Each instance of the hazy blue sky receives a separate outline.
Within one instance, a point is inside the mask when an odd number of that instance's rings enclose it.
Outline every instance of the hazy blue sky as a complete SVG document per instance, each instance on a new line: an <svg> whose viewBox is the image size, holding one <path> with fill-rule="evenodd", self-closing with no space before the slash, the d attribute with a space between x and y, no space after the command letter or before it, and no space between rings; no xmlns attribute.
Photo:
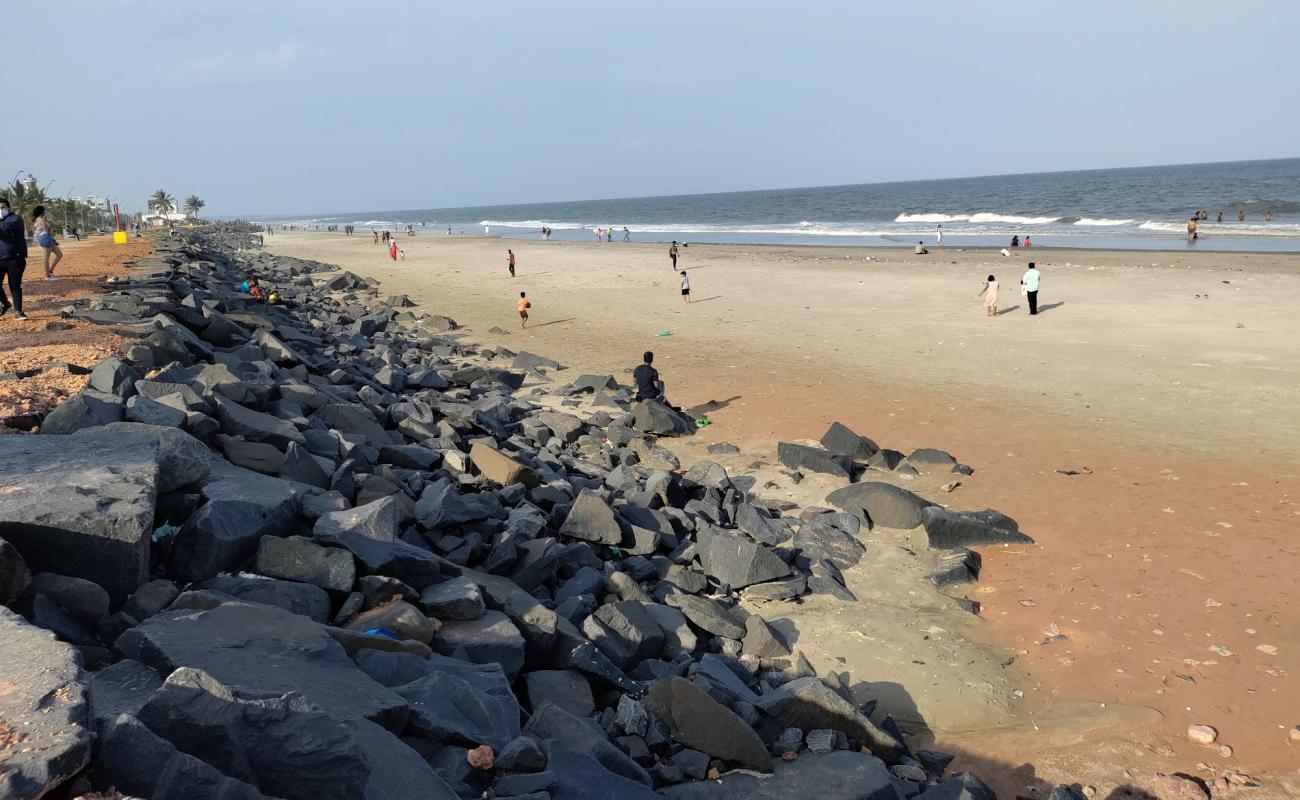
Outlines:
<svg viewBox="0 0 1300 800"><path fill-rule="evenodd" d="M839 2L752 0L741 2L335 2L331 0L67 0L57 3L16 0L0 5L1 68L8 78L0 181L21 169L56 182L50 192L106 192L138 211L154 188L204 197L211 215L378 210L804 186L1083 168L1297 156L1300 2L1151 2Z"/></svg>

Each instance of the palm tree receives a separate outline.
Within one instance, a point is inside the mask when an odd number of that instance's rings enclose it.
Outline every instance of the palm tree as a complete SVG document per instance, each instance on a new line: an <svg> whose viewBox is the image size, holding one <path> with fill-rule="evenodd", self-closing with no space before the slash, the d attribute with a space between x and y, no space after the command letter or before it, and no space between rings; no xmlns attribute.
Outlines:
<svg viewBox="0 0 1300 800"><path fill-rule="evenodd" d="M29 218L32 210L39 205L48 205L49 201L44 192L36 181L34 177L29 176L28 181L16 180L9 189L8 196L11 207L15 213L21 215L25 218Z"/></svg>
<svg viewBox="0 0 1300 800"><path fill-rule="evenodd" d="M151 197L148 203L148 207L156 212L160 215L165 215L172 212L176 208L174 198L162 189L158 189Z"/></svg>
<svg viewBox="0 0 1300 800"><path fill-rule="evenodd" d="M190 218L196 218L200 210L207 204L196 195L190 195L184 202L184 210Z"/></svg>

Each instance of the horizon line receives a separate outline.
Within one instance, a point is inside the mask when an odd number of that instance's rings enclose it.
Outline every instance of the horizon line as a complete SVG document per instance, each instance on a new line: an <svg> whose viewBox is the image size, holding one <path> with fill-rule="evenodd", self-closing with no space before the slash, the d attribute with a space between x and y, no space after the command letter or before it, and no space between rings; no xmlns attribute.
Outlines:
<svg viewBox="0 0 1300 800"><path fill-rule="evenodd" d="M749 189L736 189L678 194L635 195L615 197L529 201L502 203L481 203L472 205L376 209L368 210L375 213L410 211L468 210L485 208L574 203L592 203L689 197L699 197L770 192L784 192L944 181L967 180L1111 171L1259 163L1262 162L1300 160L1300 155L1224 161L1192 162L1070 169L921 178L895 180ZM262 217L336 216L343 213L354 213L348 210L329 212L282 212L235 216L234 219L250 219Z"/></svg>

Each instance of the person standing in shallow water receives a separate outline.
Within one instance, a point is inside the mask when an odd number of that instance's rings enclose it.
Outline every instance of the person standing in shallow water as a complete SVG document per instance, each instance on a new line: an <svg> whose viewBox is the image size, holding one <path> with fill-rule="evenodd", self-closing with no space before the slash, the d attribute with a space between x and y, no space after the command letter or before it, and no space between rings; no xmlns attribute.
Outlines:
<svg viewBox="0 0 1300 800"><path fill-rule="evenodd" d="M1038 315L1037 304L1041 275L1034 262L1029 262L1027 270L1022 277L1021 283L1028 302L1029 310L1030 315Z"/></svg>
<svg viewBox="0 0 1300 800"><path fill-rule="evenodd" d="M986 282L977 297L983 297L986 310L987 316L993 317L997 317L997 307L999 295L999 285L994 275L989 275Z"/></svg>
<svg viewBox="0 0 1300 800"><path fill-rule="evenodd" d="M512 249L508 249L508 269L511 277L515 277L516 273L516 258Z"/></svg>

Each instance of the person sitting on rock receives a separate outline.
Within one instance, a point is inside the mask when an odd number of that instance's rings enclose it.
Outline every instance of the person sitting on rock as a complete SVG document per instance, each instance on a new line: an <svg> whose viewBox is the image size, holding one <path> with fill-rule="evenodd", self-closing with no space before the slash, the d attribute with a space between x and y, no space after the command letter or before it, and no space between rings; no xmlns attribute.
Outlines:
<svg viewBox="0 0 1300 800"><path fill-rule="evenodd" d="M643 355L643 363L634 369L633 376L637 386L637 392L636 397L637 401L652 399L665 402L664 386L656 369L652 366L654 355L652 351L646 351Z"/></svg>
<svg viewBox="0 0 1300 800"><path fill-rule="evenodd" d="M918 242L914 249L914 253L918 255L928 254L928 250L924 247L923 242L919 241Z"/></svg>

